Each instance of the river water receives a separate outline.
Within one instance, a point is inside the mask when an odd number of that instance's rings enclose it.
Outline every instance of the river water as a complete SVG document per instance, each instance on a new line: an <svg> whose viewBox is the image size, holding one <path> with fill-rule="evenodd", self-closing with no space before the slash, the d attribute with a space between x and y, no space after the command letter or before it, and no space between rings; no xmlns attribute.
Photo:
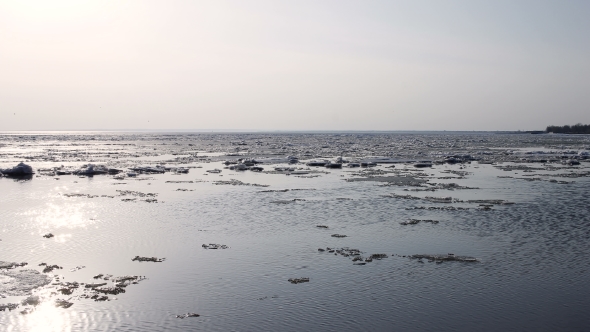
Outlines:
<svg viewBox="0 0 590 332"><path fill-rule="evenodd" d="M0 169L12 167L23 161L36 171L31 178L0 177L0 262L27 262L26 266L0 270L0 305L19 304L14 310L0 312L0 326L3 331L425 331L590 331L590 245L590 215L588 136L475 133L127 133L29 133L0 134ZM95 301L87 284L104 283L111 287L116 276L143 276L104 301ZM74 170L90 163L124 171L116 175L58 175L54 169ZM243 159L265 160L262 172L230 170L223 162ZM30 270L52 282L28 292L18 271ZM337 156L346 160L341 170L306 166L307 160L336 160ZM146 174L130 168L160 165L169 168L165 173ZM349 167L351 162L377 159L389 161L372 167ZM359 249L362 261L339 253L341 248ZM165 258L162 262L132 261L135 256ZM67 283L78 282L70 295L60 291ZM205 249L202 244L225 244L225 249ZM43 274L44 264L63 267ZM69 308L55 306L57 299L71 303ZM385 258L366 261L372 254L387 254ZM433 163L431 167L415 168L418 161ZM298 157L299 163L287 164L287 156ZM308 282L290 283L293 278L309 278ZM475 262L450 258L475 257ZM275 167L289 167L295 170L275 171ZM188 168L188 173L174 171L178 167ZM438 255L419 259L411 255ZM455 163L442 162L455 155ZM20 302L35 298L34 305ZM199 317L181 317L192 312Z"/></svg>

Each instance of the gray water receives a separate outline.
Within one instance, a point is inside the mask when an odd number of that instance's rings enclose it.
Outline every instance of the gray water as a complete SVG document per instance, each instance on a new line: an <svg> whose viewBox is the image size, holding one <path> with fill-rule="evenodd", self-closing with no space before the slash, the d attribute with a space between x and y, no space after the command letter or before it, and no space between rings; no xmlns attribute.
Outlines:
<svg viewBox="0 0 590 332"><path fill-rule="evenodd" d="M0 136L0 168L12 167L23 160L37 171L31 179L0 177L0 261L29 263L11 271L29 269L43 271L42 262L64 267L46 274L60 278L33 292L42 302L35 306L20 304L16 310L0 312L0 329L7 331L305 331L590 331L589 241L590 231L589 159L580 158L580 166L565 165L561 163L589 149L589 136L425 133L409 134L238 134L6 133ZM97 274L146 276L146 280L126 287L126 291L100 303L80 296L84 287L68 296L56 292L62 282L93 283ZM90 162L126 170L137 165L190 166L188 174L140 174L135 177L55 175L49 169L63 165L77 167ZM299 175L271 172L277 165L307 169L307 159L333 159L340 156L351 161L378 155L409 162L362 168L328 169L310 166L311 174ZM388 176L413 175L430 183L453 183L473 189L418 191L432 186L413 187L374 181L345 181L374 175L381 170ZM222 161L240 158L283 158L289 155L299 157L299 164L261 164L263 172L227 170ZM355 266L351 258L317 249L358 248L364 258L381 252L389 257ZM409 160L439 161L451 154L473 156L473 161L455 164L435 163L432 168L416 169ZM477 257L477 262L446 261L439 263L408 258L416 254L448 255ZM397 198L390 194L455 198L455 203L438 203L422 199ZM145 202L146 197L122 196L119 189L154 194L155 202ZM19 303L30 295L13 296L0 293L0 304ZM495 200L515 204L492 204L490 211L468 200ZM165 258L163 262L132 262L137 256ZM54 306L55 299L65 299L74 304L66 309ZM411 219L435 220L439 223L399 224ZM203 249L202 244L226 244L228 249ZM250 185L230 185L217 182L234 179ZM286 280L306 277L310 281L294 285ZM176 318L185 313L198 313L199 317ZM447 206L464 209L453 210L429 209ZM8 280L0 269L0 286ZM205 172L216 168L223 171L218 174ZM303 188L284 192L264 191ZM347 235L337 239L331 234Z"/></svg>

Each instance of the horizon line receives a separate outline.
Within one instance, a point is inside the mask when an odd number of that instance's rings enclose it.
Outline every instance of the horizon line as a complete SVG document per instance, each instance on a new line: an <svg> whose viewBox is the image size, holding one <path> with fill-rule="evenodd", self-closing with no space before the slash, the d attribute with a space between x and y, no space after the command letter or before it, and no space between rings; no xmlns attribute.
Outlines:
<svg viewBox="0 0 590 332"><path fill-rule="evenodd" d="M315 129L311 130L303 129L290 130L276 129L35 129L31 130L0 130L0 133L4 133L8 132L12 133L19 132L198 132L205 133L209 132L222 133L226 132L243 133L266 133L275 132L290 133L327 132L357 132L361 133L372 132L384 133L393 132L521 132L525 133L530 132L545 132L545 130L447 130L443 129L437 130L419 130L415 129L395 130L368 130L332 129Z"/></svg>

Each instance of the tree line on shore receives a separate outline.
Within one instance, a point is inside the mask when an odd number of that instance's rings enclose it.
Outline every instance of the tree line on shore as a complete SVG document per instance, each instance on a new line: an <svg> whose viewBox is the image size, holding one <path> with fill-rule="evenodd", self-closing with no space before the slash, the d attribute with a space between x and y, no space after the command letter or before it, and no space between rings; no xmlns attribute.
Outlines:
<svg viewBox="0 0 590 332"><path fill-rule="evenodd" d="M571 126L569 125L559 126L551 125L546 128L546 132L560 133L571 134L590 134L590 125L586 125L579 123Z"/></svg>

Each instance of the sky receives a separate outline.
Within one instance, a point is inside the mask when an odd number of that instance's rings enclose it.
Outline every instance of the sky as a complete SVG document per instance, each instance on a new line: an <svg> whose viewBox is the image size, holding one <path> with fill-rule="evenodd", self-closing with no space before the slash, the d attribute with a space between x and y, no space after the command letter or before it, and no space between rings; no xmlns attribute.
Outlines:
<svg viewBox="0 0 590 332"><path fill-rule="evenodd" d="M590 122L590 1L501 0L427 1L366 0L228 1L223 0L201 1L92 1L0 0L0 130L245 130L541 130L548 126Z"/></svg>

